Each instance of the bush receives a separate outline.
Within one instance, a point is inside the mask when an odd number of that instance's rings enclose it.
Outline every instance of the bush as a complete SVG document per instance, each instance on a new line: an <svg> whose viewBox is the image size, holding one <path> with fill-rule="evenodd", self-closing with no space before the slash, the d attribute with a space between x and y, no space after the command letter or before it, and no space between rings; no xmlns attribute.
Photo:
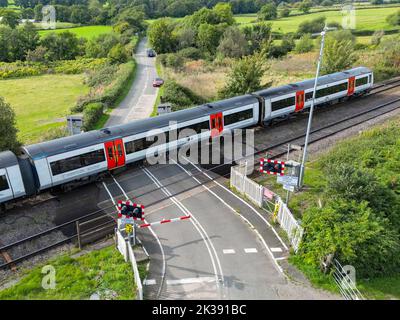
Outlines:
<svg viewBox="0 0 400 320"><path fill-rule="evenodd" d="M312 51L314 47L314 42L310 35L308 34L304 34L299 40L296 45L295 50L298 53L304 53Z"/></svg>
<svg viewBox="0 0 400 320"><path fill-rule="evenodd" d="M83 129L86 131L93 130L96 124L102 116L104 107L102 103L92 103L87 105L86 105L83 112Z"/></svg>
<svg viewBox="0 0 400 320"><path fill-rule="evenodd" d="M121 45L120 43L112 47L107 56L110 59L111 63L119 64L121 63L125 63L128 59L128 55L125 48L122 44Z"/></svg>
<svg viewBox="0 0 400 320"><path fill-rule="evenodd" d="M184 58L194 60L198 60L202 58L203 56L203 55L200 49L193 47L189 47L183 49L178 52L179 55Z"/></svg>
<svg viewBox="0 0 400 320"><path fill-rule="evenodd" d="M195 94L189 89L180 85L172 80L168 80L164 86L164 93L161 99L163 103L164 102L168 102L172 104L172 110L175 111L188 108L195 105L205 103L205 100Z"/></svg>
<svg viewBox="0 0 400 320"><path fill-rule="evenodd" d="M386 19L388 23L394 26L396 26L400 25L400 10L388 16L387 17Z"/></svg>
<svg viewBox="0 0 400 320"><path fill-rule="evenodd" d="M323 17L319 17L312 20L306 20L301 23L300 24L298 28L298 34L310 34L317 33L322 31L325 25L326 16L321 16Z"/></svg>
<svg viewBox="0 0 400 320"><path fill-rule="evenodd" d="M91 87L94 87L102 85L107 85L111 83L113 81L115 74L118 70L118 66L116 65L105 65L105 66L97 70L96 70L89 72L87 79L85 81L86 84Z"/></svg>
<svg viewBox="0 0 400 320"><path fill-rule="evenodd" d="M177 71L181 69L183 66L184 62L182 57L178 54L172 53L170 53L166 55L165 66L172 68Z"/></svg>
<svg viewBox="0 0 400 320"><path fill-rule="evenodd" d="M384 35L385 34L383 30L376 30L373 35L370 42L372 46L373 45L376 46L380 44L382 39Z"/></svg>
<svg viewBox="0 0 400 320"><path fill-rule="evenodd" d="M134 61L130 61L119 65L117 70L114 74L112 81L106 80L110 83L107 85L101 84L97 86L92 88L89 94L79 99L76 105L72 109L73 112L81 112L84 110L85 106L91 103L99 102L103 103L107 107L115 107L115 104L127 88L130 82L130 80L133 76L135 72L136 68L136 64Z"/></svg>

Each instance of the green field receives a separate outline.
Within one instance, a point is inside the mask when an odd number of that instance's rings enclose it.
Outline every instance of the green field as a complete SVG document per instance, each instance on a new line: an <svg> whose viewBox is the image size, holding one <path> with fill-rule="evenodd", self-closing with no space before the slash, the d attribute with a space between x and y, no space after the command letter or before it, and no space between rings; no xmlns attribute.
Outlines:
<svg viewBox="0 0 400 320"><path fill-rule="evenodd" d="M365 30L389 30L400 29L400 27L393 27L386 22L386 17L397 9L389 8L376 8L372 9L368 9L356 10L356 30L360 31ZM310 20L319 17L324 16L327 18L327 22L336 22L341 23L343 18L341 11L330 11L326 12L311 13L307 15L302 15L283 18L271 21L273 31L282 32L280 33L296 32L300 23L306 20ZM256 14L249 14L247 15L243 15L235 16L236 21L241 24L244 25L254 22L256 19ZM400 7L396 8L400 9Z"/></svg>
<svg viewBox="0 0 400 320"><path fill-rule="evenodd" d="M70 107L74 105L78 97L87 93L89 89L83 83L83 75L61 75L57 74L6 80L0 80L0 92L7 102L11 104L16 113L19 132L18 136L22 143L30 143L39 141L43 134L50 129L65 126L65 117L69 112Z"/></svg>
<svg viewBox="0 0 400 320"><path fill-rule="evenodd" d="M79 37L82 37L87 39L91 39L101 34L108 33L112 32L112 27L110 26L83 26L85 27L66 28L62 29L48 30L40 30L39 33L42 36L52 32L54 32L58 33L63 32L67 30L75 34Z"/></svg>

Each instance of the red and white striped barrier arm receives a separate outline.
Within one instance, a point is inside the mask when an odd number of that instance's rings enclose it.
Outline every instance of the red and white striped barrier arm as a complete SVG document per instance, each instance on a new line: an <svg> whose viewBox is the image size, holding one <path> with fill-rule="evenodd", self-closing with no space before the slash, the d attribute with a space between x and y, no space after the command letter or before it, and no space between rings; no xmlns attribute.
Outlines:
<svg viewBox="0 0 400 320"><path fill-rule="evenodd" d="M140 228L144 228L156 225L163 224L167 223L180 221L182 220L186 220L192 217L190 216L182 216L182 217L171 219L165 219L160 221L149 223L144 224L137 226Z"/></svg>

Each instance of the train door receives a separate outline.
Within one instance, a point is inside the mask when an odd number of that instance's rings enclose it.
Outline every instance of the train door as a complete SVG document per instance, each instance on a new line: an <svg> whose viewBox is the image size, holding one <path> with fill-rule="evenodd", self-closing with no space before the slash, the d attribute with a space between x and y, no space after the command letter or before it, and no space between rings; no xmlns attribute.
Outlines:
<svg viewBox="0 0 400 320"><path fill-rule="evenodd" d="M223 130L223 116L222 112L218 112L220 113L210 115L210 123L211 137L214 137L219 135Z"/></svg>
<svg viewBox="0 0 400 320"><path fill-rule="evenodd" d="M348 91L347 95L350 96L354 93L355 89L355 76L353 76L348 79Z"/></svg>
<svg viewBox="0 0 400 320"><path fill-rule="evenodd" d="M296 94L296 105L295 112L299 112L300 111L304 108L305 100L304 90L300 91L297 91Z"/></svg>
<svg viewBox="0 0 400 320"><path fill-rule="evenodd" d="M120 167L125 165L125 160L126 162L124 147L122 139L116 139L118 140L110 141L106 142L105 145L106 155L108 164L108 168L109 170Z"/></svg>

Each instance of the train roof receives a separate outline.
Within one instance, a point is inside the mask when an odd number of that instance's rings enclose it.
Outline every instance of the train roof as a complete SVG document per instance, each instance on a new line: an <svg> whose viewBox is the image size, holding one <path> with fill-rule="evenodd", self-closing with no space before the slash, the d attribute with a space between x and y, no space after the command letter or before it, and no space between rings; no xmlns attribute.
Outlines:
<svg viewBox="0 0 400 320"><path fill-rule="evenodd" d="M5 152L0 152L0 168L4 168L16 165L18 164L18 160L15 154L10 151L3 151Z"/></svg>
<svg viewBox="0 0 400 320"><path fill-rule="evenodd" d="M314 78L306 80L274 88L264 89L253 93L259 95L265 98L272 98L283 95L295 92L301 90L306 90L314 87ZM322 85L337 81L344 80L349 78L349 76L357 76L368 73L372 72L369 68L363 67L358 67L352 69L323 76L319 77L318 81L318 85Z"/></svg>
<svg viewBox="0 0 400 320"><path fill-rule="evenodd" d="M129 136L168 126L170 122L174 121L179 123L184 122L212 114L218 111L223 111L259 102L257 98L251 95L245 95L220 101L213 102L187 109L161 115L160 116L132 121L128 123L110 127L101 130L91 131L77 135L57 139L45 142L23 147L24 152L33 159L38 159L97 144L123 137Z"/></svg>

